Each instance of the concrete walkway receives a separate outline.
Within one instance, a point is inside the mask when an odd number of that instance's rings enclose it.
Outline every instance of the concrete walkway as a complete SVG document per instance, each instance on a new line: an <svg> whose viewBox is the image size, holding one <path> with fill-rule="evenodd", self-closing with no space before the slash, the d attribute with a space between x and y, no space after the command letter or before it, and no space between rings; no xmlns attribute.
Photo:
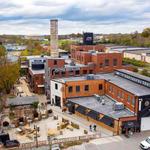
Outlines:
<svg viewBox="0 0 150 150"><path fill-rule="evenodd" d="M59 115L60 116L64 117L70 120L71 121L75 122L80 125L80 126L84 128L88 131L89 131L89 127L92 123L93 126L93 123L86 120L82 118L77 116L78 115L71 114L73 115L66 113L68 112L63 112L62 114L62 111L59 107L55 106L48 106L49 110L50 108L53 109L54 113ZM100 135L103 137L113 136L113 133L110 131L99 126L97 126L97 132L102 134Z"/></svg>
<svg viewBox="0 0 150 150"><path fill-rule="evenodd" d="M19 86L21 87L23 91L26 95L26 96L30 96L34 95L32 92L31 93L28 87L28 83L26 83L25 79L21 78L20 77L20 82Z"/></svg>

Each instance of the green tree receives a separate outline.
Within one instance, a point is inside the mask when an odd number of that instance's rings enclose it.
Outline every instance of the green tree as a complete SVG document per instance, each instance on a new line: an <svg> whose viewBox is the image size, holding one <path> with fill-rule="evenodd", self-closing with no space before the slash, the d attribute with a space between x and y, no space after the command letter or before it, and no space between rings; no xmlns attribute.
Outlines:
<svg viewBox="0 0 150 150"><path fill-rule="evenodd" d="M8 63L6 64L1 66L0 73L0 91L3 92L7 93L8 94L10 93L11 89L19 77L19 65L16 63Z"/></svg>
<svg viewBox="0 0 150 150"><path fill-rule="evenodd" d="M147 69L143 69L141 72L141 74L146 76L150 77L150 74Z"/></svg>
<svg viewBox="0 0 150 150"><path fill-rule="evenodd" d="M74 43L72 41L68 40L60 40L59 43L59 48L67 51L70 51L71 45Z"/></svg>
<svg viewBox="0 0 150 150"><path fill-rule="evenodd" d="M147 28L143 30L142 35L142 36L147 38L148 37L150 36L150 28Z"/></svg>

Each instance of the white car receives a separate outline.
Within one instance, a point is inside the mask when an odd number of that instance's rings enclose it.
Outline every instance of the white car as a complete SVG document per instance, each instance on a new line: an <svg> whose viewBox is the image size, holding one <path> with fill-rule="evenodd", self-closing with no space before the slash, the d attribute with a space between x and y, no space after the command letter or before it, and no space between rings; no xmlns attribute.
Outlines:
<svg viewBox="0 0 150 150"><path fill-rule="evenodd" d="M58 144L55 144L51 146L51 150L60 150L60 148Z"/></svg>
<svg viewBox="0 0 150 150"><path fill-rule="evenodd" d="M140 143L140 148L143 150L150 150L150 137L149 137Z"/></svg>

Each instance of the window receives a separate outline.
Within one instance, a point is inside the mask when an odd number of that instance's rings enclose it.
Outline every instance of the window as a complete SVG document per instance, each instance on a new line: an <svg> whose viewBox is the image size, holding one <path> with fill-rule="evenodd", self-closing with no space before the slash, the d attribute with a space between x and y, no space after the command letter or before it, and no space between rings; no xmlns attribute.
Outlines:
<svg viewBox="0 0 150 150"><path fill-rule="evenodd" d="M99 84L99 90L102 90L103 89L103 85L101 84Z"/></svg>
<svg viewBox="0 0 150 150"><path fill-rule="evenodd" d="M83 70L83 74L87 74L87 70Z"/></svg>
<svg viewBox="0 0 150 150"><path fill-rule="evenodd" d="M66 75L64 74L67 72L63 71L61 73L62 75Z"/></svg>
<svg viewBox="0 0 150 150"><path fill-rule="evenodd" d="M118 98L121 98L121 93L122 92L118 91L118 96L117 94Z"/></svg>
<svg viewBox="0 0 150 150"><path fill-rule="evenodd" d="M105 66L109 66L109 59L105 59Z"/></svg>
<svg viewBox="0 0 150 150"><path fill-rule="evenodd" d="M80 86L76 86L76 92L80 92Z"/></svg>
<svg viewBox="0 0 150 150"><path fill-rule="evenodd" d="M79 69L78 71L77 69L75 72L76 75L79 75L80 73Z"/></svg>
<svg viewBox="0 0 150 150"><path fill-rule="evenodd" d="M129 95L127 101L129 104L131 99Z"/></svg>
<svg viewBox="0 0 150 150"><path fill-rule="evenodd" d="M71 69L69 72L69 75L73 75L74 73L73 69L72 71Z"/></svg>
<svg viewBox="0 0 150 150"><path fill-rule="evenodd" d="M68 91L70 94L73 90L73 87L71 86L68 87Z"/></svg>
<svg viewBox="0 0 150 150"><path fill-rule="evenodd" d="M55 89L58 89L58 84L55 84Z"/></svg>
<svg viewBox="0 0 150 150"><path fill-rule="evenodd" d="M124 93L122 91L120 94L120 98L123 99L124 95Z"/></svg>
<svg viewBox="0 0 150 150"><path fill-rule="evenodd" d="M85 91L89 91L89 85L85 85L84 89Z"/></svg>
<svg viewBox="0 0 150 150"><path fill-rule="evenodd" d="M132 102L133 107L135 104L135 99L133 97Z"/></svg>
<svg viewBox="0 0 150 150"><path fill-rule="evenodd" d="M89 70L89 73L92 74L93 74L93 70Z"/></svg>
<svg viewBox="0 0 150 150"><path fill-rule="evenodd" d="M117 59L113 59L113 66L117 66Z"/></svg>
<svg viewBox="0 0 150 150"><path fill-rule="evenodd" d="M54 65L57 65L57 60L54 60Z"/></svg>
<svg viewBox="0 0 150 150"><path fill-rule="evenodd" d="M109 86L109 92L112 92L112 86Z"/></svg>
<svg viewBox="0 0 150 150"><path fill-rule="evenodd" d="M99 66L101 69L103 66L103 64L101 62Z"/></svg>

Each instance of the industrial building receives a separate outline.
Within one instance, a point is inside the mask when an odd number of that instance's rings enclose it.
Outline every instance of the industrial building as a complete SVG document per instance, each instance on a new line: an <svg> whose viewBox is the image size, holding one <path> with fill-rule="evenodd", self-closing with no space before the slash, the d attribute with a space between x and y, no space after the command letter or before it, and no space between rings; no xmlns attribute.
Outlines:
<svg viewBox="0 0 150 150"><path fill-rule="evenodd" d="M129 51L125 51L123 55L124 55L124 58L128 58L137 60L145 62L150 63L150 49L146 49L148 50L143 50Z"/></svg>
<svg viewBox="0 0 150 150"><path fill-rule="evenodd" d="M150 79L141 75L139 75L130 71L126 71L125 69L120 69L112 73L107 73L92 75L88 75L84 76L54 79L51 80L51 103L62 108L67 107L70 112L75 114L88 120L92 121L98 125L102 126L114 132L114 134L118 134L126 132L130 130L138 131L141 130L141 131L150 130L149 122L150 120L150 111L149 113L150 105Z"/></svg>

